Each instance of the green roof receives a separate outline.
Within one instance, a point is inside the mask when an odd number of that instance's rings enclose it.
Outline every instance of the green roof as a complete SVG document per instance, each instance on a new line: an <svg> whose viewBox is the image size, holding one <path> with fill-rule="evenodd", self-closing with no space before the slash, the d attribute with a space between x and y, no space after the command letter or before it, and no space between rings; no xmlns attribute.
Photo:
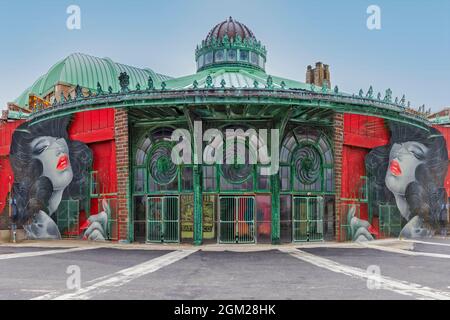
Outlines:
<svg viewBox="0 0 450 320"><path fill-rule="evenodd" d="M262 71L251 68L239 67L240 66L233 67L228 66L224 67L219 67L198 72L198 73L165 81L167 90L193 89L195 80L199 89L207 87L207 77L211 75L212 81L212 86L219 89L224 83L224 88L255 88L256 82L258 88L266 88L269 75ZM272 79L274 89L281 89L283 81L286 89L300 89L311 90L311 85L297 81L270 75ZM316 91L322 90L321 88L314 86Z"/></svg>
<svg viewBox="0 0 450 320"><path fill-rule="evenodd" d="M130 77L130 88L135 88L138 82L142 87L146 87L149 75L156 84L171 79L171 77L156 73L150 69L142 69L114 62L108 58L101 58L79 53L74 53L54 65L46 74L42 76L29 88L22 93L14 102L21 107L28 107L28 99L30 92L40 96L44 96L53 90L54 86L59 83L63 83L71 85L76 85L96 91L97 89L97 82L99 82L105 91L110 85L114 91L119 91L119 83L118 78L121 72L126 72Z"/></svg>

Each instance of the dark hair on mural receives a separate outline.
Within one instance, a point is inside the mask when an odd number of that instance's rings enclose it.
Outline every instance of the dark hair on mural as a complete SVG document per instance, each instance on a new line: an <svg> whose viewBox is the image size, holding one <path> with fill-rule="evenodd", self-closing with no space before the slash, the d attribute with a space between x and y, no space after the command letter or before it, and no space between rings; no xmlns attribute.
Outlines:
<svg viewBox="0 0 450 320"><path fill-rule="evenodd" d="M424 163L420 164L416 169L415 175L416 181L409 184L406 189L405 196L407 202L411 213L411 218L417 215L424 219L424 222L434 229L448 217L442 217L443 210L447 202L447 194L444 186L444 182L447 174L448 162L448 153L445 139L439 131L433 128L429 128L429 131L419 128L390 121L389 126L391 133L391 139L388 145L375 148L366 156L365 164L369 177L369 190L371 190L371 208L374 215L378 215L378 209L380 204L395 203L394 194L386 187L385 179L389 164L389 155L393 144L414 141L421 143L426 146L429 150L423 159Z"/></svg>
<svg viewBox="0 0 450 320"><path fill-rule="evenodd" d="M81 142L70 140L67 131L72 118L70 116L45 121L31 125L27 122L18 127L13 134L10 153L10 160L14 175L13 195L17 203L17 215L11 218L17 223L22 224L27 223L33 216L41 210L47 212L50 198L53 192L53 185L49 178L42 176L43 166L40 160L33 158L33 156L30 144L35 138L42 136L48 136L65 139L69 149L69 156L73 174L73 178L71 184L64 190L63 199L69 199L80 200L80 204L85 200L89 173L88 171L92 163L92 153L88 146Z"/></svg>

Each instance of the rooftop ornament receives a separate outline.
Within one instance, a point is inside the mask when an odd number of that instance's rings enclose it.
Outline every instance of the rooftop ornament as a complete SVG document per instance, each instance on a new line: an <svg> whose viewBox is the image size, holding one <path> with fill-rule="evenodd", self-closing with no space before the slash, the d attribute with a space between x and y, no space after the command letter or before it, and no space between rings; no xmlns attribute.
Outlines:
<svg viewBox="0 0 450 320"><path fill-rule="evenodd" d="M103 94L103 92L101 84L98 82L97 83L97 95L99 96Z"/></svg>
<svg viewBox="0 0 450 320"><path fill-rule="evenodd" d="M384 102L388 102L388 103L392 102L392 90L389 88L388 88L385 93Z"/></svg>
<svg viewBox="0 0 450 320"><path fill-rule="evenodd" d="M224 89L226 85L226 83L225 79L222 79L220 83L221 84L221 88Z"/></svg>
<svg viewBox="0 0 450 320"><path fill-rule="evenodd" d="M75 100L83 98L83 95L81 86L77 85L75 88Z"/></svg>
<svg viewBox="0 0 450 320"><path fill-rule="evenodd" d="M377 100L381 101L382 97L380 92L378 92L377 96Z"/></svg>
<svg viewBox="0 0 450 320"><path fill-rule="evenodd" d="M113 90L112 86L109 86L108 88L108 92L109 94L113 94Z"/></svg>
<svg viewBox="0 0 450 320"><path fill-rule="evenodd" d="M259 82L255 79L253 83L253 87L256 89L258 89L259 85Z"/></svg>
<svg viewBox="0 0 450 320"><path fill-rule="evenodd" d="M358 93L359 97L361 97L361 99L364 95L364 93L362 89L360 89L359 91L359 95Z"/></svg>
<svg viewBox="0 0 450 320"><path fill-rule="evenodd" d="M212 86L213 81L211 75L208 75L206 79L206 88L213 88L213 84Z"/></svg>
<svg viewBox="0 0 450 320"><path fill-rule="evenodd" d="M404 94L403 95L400 101L400 105L403 107L405 107L406 98Z"/></svg>
<svg viewBox="0 0 450 320"><path fill-rule="evenodd" d="M154 82L151 76L148 77L147 85L147 89L150 90L154 90Z"/></svg>
<svg viewBox="0 0 450 320"><path fill-rule="evenodd" d="M280 85L281 85L281 87L283 90L286 89L286 85L285 81L282 81Z"/></svg>
<svg viewBox="0 0 450 320"><path fill-rule="evenodd" d="M118 77L121 90L122 93L127 93L129 90L129 75L125 72L121 72L119 78Z"/></svg>
<svg viewBox="0 0 450 320"><path fill-rule="evenodd" d="M65 98L64 92L61 92L60 99L60 104L64 103L66 99Z"/></svg>
<svg viewBox="0 0 450 320"><path fill-rule="evenodd" d="M272 77L269 75L266 82L266 88L268 89L272 89L274 88L273 81Z"/></svg>
<svg viewBox="0 0 450 320"><path fill-rule="evenodd" d="M164 80L161 84L161 89L162 91L166 90L166 87L167 85L165 81Z"/></svg>
<svg viewBox="0 0 450 320"><path fill-rule="evenodd" d="M366 98L371 99L373 99L373 88L374 87L370 86L368 91L366 95Z"/></svg>
<svg viewBox="0 0 450 320"><path fill-rule="evenodd" d="M335 94L339 94L339 89L337 85L334 87L334 92Z"/></svg>
<svg viewBox="0 0 450 320"><path fill-rule="evenodd" d="M139 83L137 83L136 87L136 91L141 91L141 87Z"/></svg>
<svg viewBox="0 0 450 320"><path fill-rule="evenodd" d="M195 80L193 82L193 89L198 89L198 82L199 81Z"/></svg>

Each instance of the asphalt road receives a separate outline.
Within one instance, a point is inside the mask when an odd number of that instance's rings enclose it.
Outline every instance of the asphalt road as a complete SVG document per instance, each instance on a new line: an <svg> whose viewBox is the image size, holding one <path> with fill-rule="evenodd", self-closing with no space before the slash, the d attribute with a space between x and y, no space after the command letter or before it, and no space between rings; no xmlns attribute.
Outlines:
<svg viewBox="0 0 450 320"><path fill-rule="evenodd" d="M415 243L411 251L377 244L366 247L345 248L333 246L295 248L291 247L277 247L271 250L262 251L236 252L224 250L212 251L191 247L166 250L77 247L71 248L60 248L13 246L0 246L0 299L168 299L172 300L189 299L333 299L450 299L450 240L442 240L429 243Z"/></svg>

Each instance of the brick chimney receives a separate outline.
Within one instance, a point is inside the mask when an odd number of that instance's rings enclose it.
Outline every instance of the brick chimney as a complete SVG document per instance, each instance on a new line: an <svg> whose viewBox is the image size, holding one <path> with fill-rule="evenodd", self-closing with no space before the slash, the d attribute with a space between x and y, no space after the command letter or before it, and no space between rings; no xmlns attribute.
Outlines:
<svg viewBox="0 0 450 320"><path fill-rule="evenodd" d="M314 69L311 65L307 65L306 78L306 83L309 84L313 84L317 86L322 87L324 81L325 81L328 88L331 88L331 84L330 75L329 65L325 64L321 62L317 62Z"/></svg>

